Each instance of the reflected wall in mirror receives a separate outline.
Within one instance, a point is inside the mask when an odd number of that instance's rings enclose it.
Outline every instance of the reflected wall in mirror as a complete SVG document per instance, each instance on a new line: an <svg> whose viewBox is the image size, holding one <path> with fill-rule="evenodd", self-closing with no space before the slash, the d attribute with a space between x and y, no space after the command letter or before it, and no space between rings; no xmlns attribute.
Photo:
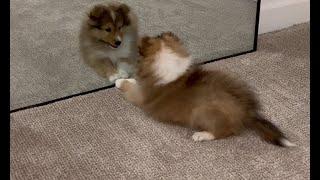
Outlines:
<svg viewBox="0 0 320 180"><path fill-rule="evenodd" d="M94 1L80 0L70 1L64 0L48 1L50 0L34 1L11 0L10 5L10 110L13 111L57 100L111 86L113 85L112 79L100 76L91 67L86 64L79 48L80 44L79 38L84 17L88 16L87 12L95 5L115 1L92 0ZM252 0L161 0L123 0L118 2L127 4L137 16L138 34L157 35L164 31L171 31L181 38L197 63L201 63L229 56L254 50L254 46L256 39L256 18L259 2ZM123 40L118 48L128 45ZM104 30L108 31L110 27L103 26ZM126 33L122 38L126 39Z"/></svg>

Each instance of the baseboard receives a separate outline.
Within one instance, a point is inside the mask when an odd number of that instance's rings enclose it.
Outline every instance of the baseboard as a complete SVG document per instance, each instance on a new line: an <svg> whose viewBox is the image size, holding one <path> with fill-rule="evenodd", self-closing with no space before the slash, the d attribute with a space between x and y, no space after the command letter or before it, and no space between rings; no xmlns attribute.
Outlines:
<svg viewBox="0 0 320 180"><path fill-rule="evenodd" d="M302 23L310 21L310 0L261 0L260 16L259 23L259 34L261 34L278 30L289 27L293 25Z"/></svg>

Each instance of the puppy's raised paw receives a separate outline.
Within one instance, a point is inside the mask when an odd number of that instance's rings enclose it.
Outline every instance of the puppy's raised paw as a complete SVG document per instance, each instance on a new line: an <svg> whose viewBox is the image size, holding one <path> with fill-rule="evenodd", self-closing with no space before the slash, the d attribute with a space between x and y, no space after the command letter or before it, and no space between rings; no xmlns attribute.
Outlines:
<svg viewBox="0 0 320 180"><path fill-rule="evenodd" d="M126 83L130 83L135 84L137 83L135 79L117 79L115 82L116 89L117 88L121 90L124 90L126 85Z"/></svg>
<svg viewBox="0 0 320 180"><path fill-rule="evenodd" d="M207 141L215 139L215 138L212 133L206 131L202 131L200 132L196 132L192 135L192 139L195 141Z"/></svg>
<svg viewBox="0 0 320 180"><path fill-rule="evenodd" d="M115 82L115 87L119 89L121 89L123 82L127 79L117 79Z"/></svg>

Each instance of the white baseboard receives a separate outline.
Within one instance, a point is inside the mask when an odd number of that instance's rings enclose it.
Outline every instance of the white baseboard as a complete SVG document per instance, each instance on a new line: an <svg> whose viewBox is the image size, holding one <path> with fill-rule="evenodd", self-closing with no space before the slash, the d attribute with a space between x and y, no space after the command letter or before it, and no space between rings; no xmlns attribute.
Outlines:
<svg viewBox="0 0 320 180"><path fill-rule="evenodd" d="M310 0L261 0L260 16L259 23L259 34L261 34L278 30L297 24L307 22L310 20Z"/></svg>

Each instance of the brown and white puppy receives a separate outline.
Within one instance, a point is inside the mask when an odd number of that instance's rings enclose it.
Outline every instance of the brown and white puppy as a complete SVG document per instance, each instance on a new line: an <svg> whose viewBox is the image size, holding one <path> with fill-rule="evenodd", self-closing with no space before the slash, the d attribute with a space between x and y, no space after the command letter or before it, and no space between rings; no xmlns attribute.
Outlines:
<svg viewBox="0 0 320 180"><path fill-rule="evenodd" d="M164 33L157 37L146 37L142 38L139 50L141 57L138 64L137 79L120 79L116 81L116 87L123 91L126 99L144 110L147 114L160 121L167 122L189 127L198 130L192 137L194 141L198 141L218 139L227 137L231 135L236 135L246 128L254 129L261 137L267 141L280 146L295 146L280 131L276 126L262 117L258 112L259 108L259 104L254 94L247 85L230 77L222 72L205 70L198 66L191 66L192 59L188 52L183 46L182 42L173 33Z"/></svg>
<svg viewBox="0 0 320 180"><path fill-rule="evenodd" d="M100 4L93 7L83 21L80 34L80 50L84 60L88 65L94 69L96 73L102 77L107 78L112 82L119 78L126 78L134 72L138 52L137 47L137 20L136 16L126 4L113 3L111 4Z"/></svg>

